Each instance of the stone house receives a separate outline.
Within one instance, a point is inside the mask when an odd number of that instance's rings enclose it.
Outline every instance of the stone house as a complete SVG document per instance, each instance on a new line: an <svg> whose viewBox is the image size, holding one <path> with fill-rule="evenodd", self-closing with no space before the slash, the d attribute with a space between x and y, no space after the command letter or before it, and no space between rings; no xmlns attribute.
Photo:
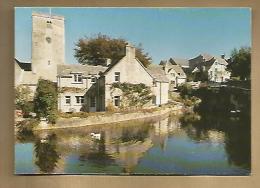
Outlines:
<svg viewBox="0 0 260 188"><path fill-rule="evenodd" d="M107 66L74 65L58 65L58 87L60 90L58 109L63 112L69 112L73 111L77 112L81 110L90 112L99 111L105 111L109 105L118 108L119 108L122 101L123 93L119 88L112 88L113 83L122 83L139 84L141 83L151 88L153 98L148 105L157 105L166 104L168 100L169 81L163 71L157 67L151 67L145 68L139 60L135 56L135 48L129 45L126 45L124 57L118 61Z"/></svg>
<svg viewBox="0 0 260 188"><path fill-rule="evenodd" d="M165 62L160 64L161 67L164 71L166 75L166 76L170 81L169 89L171 92L175 88L185 83L186 83L187 78L186 74L183 69L182 66L176 63L172 63L168 61ZM184 65L185 67L188 65Z"/></svg>
<svg viewBox="0 0 260 188"><path fill-rule="evenodd" d="M122 83L139 84L141 83L150 88L153 96L153 100L151 100L151 104L158 105L164 104L168 102L168 86L169 82L164 72L153 68L145 68L139 60L135 56L135 48L129 45L126 46L125 52L125 56L118 61L112 63L109 59L106 61L100 60L100 66L81 65L65 64L65 40L64 17L39 13L32 13L32 55L30 64L14 59L15 73L15 86L28 86L32 91L32 99L36 89L39 78L50 80L56 83L59 92L58 105L58 110L65 112L77 112L82 110L87 111L105 111L109 103L118 108L122 99L122 92L117 89L111 89L112 83Z"/></svg>
<svg viewBox="0 0 260 188"><path fill-rule="evenodd" d="M228 64L223 55L220 57L212 56L208 54L202 54L190 60L189 61L189 66L192 73L201 72L202 72L206 73L209 81L218 83L225 82L230 78L231 73L228 71L227 70L227 66Z"/></svg>

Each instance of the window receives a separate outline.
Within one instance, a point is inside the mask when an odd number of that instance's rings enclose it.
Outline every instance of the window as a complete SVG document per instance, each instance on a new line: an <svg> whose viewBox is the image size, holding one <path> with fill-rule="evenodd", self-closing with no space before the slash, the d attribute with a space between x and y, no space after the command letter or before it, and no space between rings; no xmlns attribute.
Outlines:
<svg viewBox="0 0 260 188"><path fill-rule="evenodd" d="M82 83L82 74L74 74L74 82L78 83Z"/></svg>
<svg viewBox="0 0 260 188"><path fill-rule="evenodd" d="M120 107L120 96L115 96L114 99L114 105L118 107L119 105Z"/></svg>
<svg viewBox="0 0 260 188"><path fill-rule="evenodd" d="M152 99L152 104L156 104L156 96L153 96Z"/></svg>
<svg viewBox="0 0 260 188"><path fill-rule="evenodd" d="M157 87L157 83L156 80L153 80L153 86L156 87Z"/></svg>
<svg viewBox="0 0 260 188"><path fill-rule="evenodd" d="M83 104L84 102L84 96L76 96L76 103L79 104Z"/></svg>
<svg viewBox="0 0 260 188"><path fill-rule="evenodd" d="M177 74L180 75L180 73Z"/></svg>
<svg viewBox="0 0 260 188"><path fill-rule="evenodd" d="M116 82L120 82L120 72L115 72L115 80Z"/></svg>
<svg viewBox="0 0 260 188"><path fill-rule="evenodd" d="M96 83L96 77L92 76L91 79L91 83Z"/></svg>
<svg viewBox="0 0 260 188"><path fill-rule="evenodd" d="M96 99L93 95L90 99L90 107L96 107Z"/></svg>
<svg viewBox="0 0 260 188"><path fill-rule="evenodd" d="M67 104L71 104L71 97L69 96L65 96L65 103Z"/></svg>

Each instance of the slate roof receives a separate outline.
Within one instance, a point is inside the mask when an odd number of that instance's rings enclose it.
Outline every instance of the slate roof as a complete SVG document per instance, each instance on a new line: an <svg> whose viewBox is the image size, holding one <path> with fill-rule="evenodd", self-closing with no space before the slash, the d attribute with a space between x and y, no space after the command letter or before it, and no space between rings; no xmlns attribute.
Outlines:
<svg viewBox="0 0 260 188"><path fill-rule="evenodd" d="M67 65L58 65L57 68L57 75L60 76L66 76L71 74L72 73L81 73L86 76L90 75L94 75L105 72L108 67L98 65L98 66L89 65L73 64L69 64L71 65L65 64Z"/></svg>
<svg viewBox="0 0 260 188"><path fill-rule="evenodd" d="M169 82L169 80L166 76L165 72L162 70L162 66L158 65L151 65L146 68L146 69L149 74L155 79L158 81L163 82Z"/></svg>
<svg viewBox="0 0 260 188"><path fill-rule="evenodd" d="M199 55L203 57L202 58L206 61L209 61L213 59L214 57L211 55L206 53L203 53Z"/></svg>
<svg viewBox="0 0 260 188"><path fill-rule="evenodd" d="M226 66L228 65L228 62L224 59L220 57L216 57L215 55L214 59L218 61L218 63Z"/></svg>
<svg viewBox="0 0 260 188"><path fill-rule="evenodd" d="M168 72L172 69L178 74L180 75L178 76L185 77L186 77L186 75L183 70L181 66L179 65L173 65L169 66L169 68Z"/></svg>
<svg viewBox="0 0 260 188"><path fill-rule="evenodd" d="M21 69L23 69L25 71L31 71L32 69L31 63L22 62L16 59L15 58L15 63L17 63Z"/></svg>
<svg viewBox="0 0 260 188"><path fill-rule="evenodd" d="M189 66L189 60L188 59L174 58L173 57L174 62L179 65L182 66Z"/></svg>

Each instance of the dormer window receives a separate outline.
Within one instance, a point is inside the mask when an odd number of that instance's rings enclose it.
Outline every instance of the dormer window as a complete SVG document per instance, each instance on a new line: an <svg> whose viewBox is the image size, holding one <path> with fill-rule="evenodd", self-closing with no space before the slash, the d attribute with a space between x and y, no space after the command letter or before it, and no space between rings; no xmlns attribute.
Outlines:
<svg viewBox="0 0 260 188"><path fill-rule="evenodd" d="M74 74L74 82L77 83L82 83L82 74Z"/></svg>
<svg viewBox="0 0 260 188"><path fill-rule="evenodd" d="M96 77L92 76L91 79L91 83L96 83Z"/></svg>
<svg viewBox="0 0 260 188"><path fill-rule="evenodd" d="M49 20L47 20L46 24L47 22L47 28L53 29L52 28L52 22Z"/></svg>
<svg viewBox="0 0 260 188"><path fill-rule="evenodd" d="M115 82L120 82L120 72L115 72Z"/></svg>

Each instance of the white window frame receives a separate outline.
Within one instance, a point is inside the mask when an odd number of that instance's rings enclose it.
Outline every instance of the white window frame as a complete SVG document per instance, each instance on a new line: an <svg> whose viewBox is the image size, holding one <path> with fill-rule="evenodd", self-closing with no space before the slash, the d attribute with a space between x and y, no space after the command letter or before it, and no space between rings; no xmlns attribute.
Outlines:
<svg viewBox="0 0 260 188"><path fill-rule="evenodd" d="M65 96L65 104L67 105L71 105L71 96Z"/></svg>
<svg viewBox="0 0 260 188"><path fill-rule="evenodd" d="M75 96L76 100L76 103L79 104L83 104L84 102L84 96Z"/></svg>
<svg viewBox="0 0 260 188"><path fill-rule="evenodd" d="M74 83L83 83L83 79L82 74L74 74Z"/></svg>

